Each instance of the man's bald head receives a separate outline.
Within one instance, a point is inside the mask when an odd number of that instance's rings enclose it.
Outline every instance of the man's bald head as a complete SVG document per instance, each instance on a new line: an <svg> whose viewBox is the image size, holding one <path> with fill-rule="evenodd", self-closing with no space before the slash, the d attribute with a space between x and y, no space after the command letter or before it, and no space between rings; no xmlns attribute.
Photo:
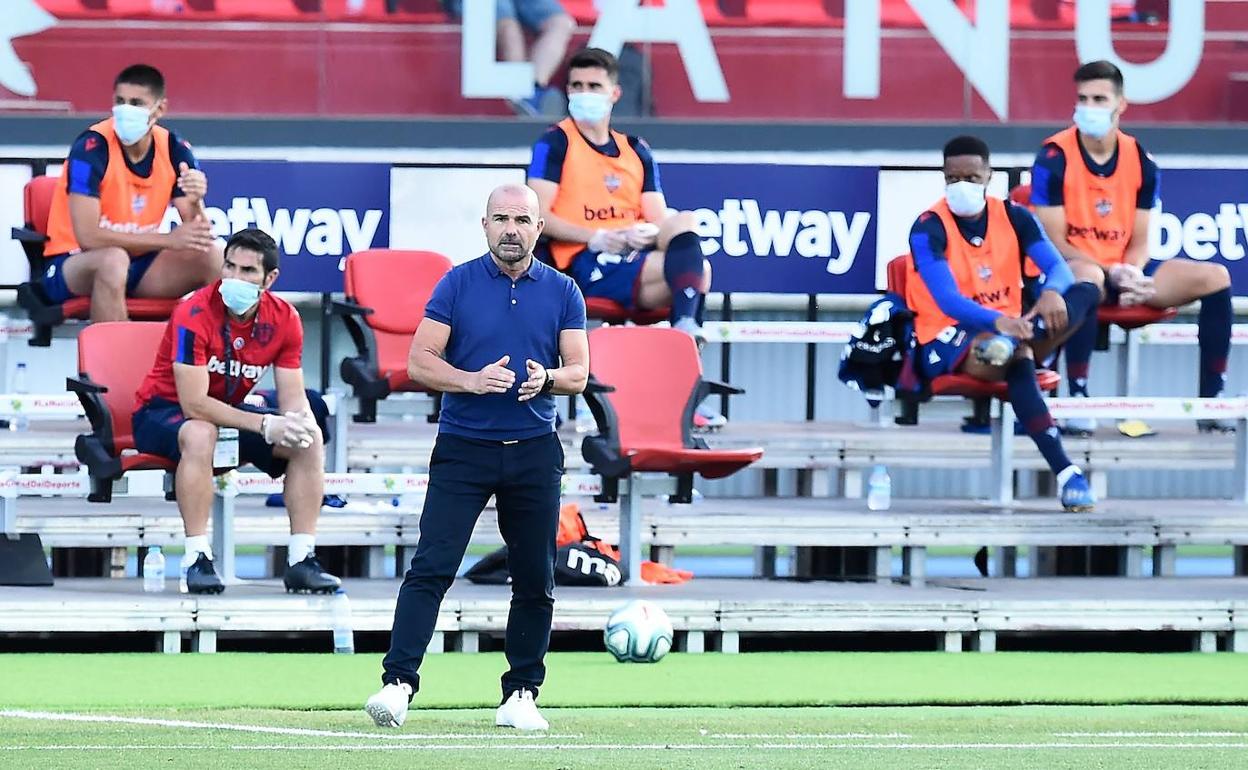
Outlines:
<svg viewBox="0 0 1248 770"><path fill-rule="evenodd" d="M487 200L487 218L496 206L525 206L531 211L536 220L540 207L536 193L526 185L509 183L498 186L492 191Z"/></svg>
<svg viewBox="0 0 1248 770"><path fill-rule="evenodd" d="M493 189L487 201L487 210L482 222L490 251L494 258L503 264L516 265L531 255L544 224L540 216L540 205L535 192L527 186L518 184L505 184Z"/></svg>

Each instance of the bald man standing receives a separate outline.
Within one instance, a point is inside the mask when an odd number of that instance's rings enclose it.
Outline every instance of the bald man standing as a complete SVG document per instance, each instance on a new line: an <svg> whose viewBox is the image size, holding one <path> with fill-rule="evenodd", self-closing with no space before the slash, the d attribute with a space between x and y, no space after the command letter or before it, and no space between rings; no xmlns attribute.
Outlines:
<svg viewBox="0 0 1248 770"><path fill-rule="evenodd" d="M453 268L435 287L413 341L407 369L412 380L444 394L416 552L399 591L389 651L383 662L382 689L368 700L365 709L378 726L401 727L413 695L419 688L418 670L433 632L441 601L453 581L478 518L489 498L495 496L500 532L507 546L512 595L504 648L510 669L502 676L502 702L496 713L496 725L526 730L549 729L536 707L551 626L560 483L564 470L563 448L555 432L555 394L579 394L586 386L589 360L584 297L571 278L533 258L533 250L544 224L536 194L528 186L504 185L490 193L482 223L490 253Z"/></svg>

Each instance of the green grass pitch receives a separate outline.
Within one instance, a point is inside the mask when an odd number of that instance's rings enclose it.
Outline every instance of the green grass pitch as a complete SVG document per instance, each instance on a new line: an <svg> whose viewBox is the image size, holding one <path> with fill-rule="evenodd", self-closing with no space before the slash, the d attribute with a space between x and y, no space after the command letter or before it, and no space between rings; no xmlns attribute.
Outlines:
<svg viewBox="0 0 1248 770"><path fill-rule="evenodd" d="M359 708L377 686L379 656L247 654L187 655L0 655L0 768L192 767L409 768L413 767L666 768L844 767L849 768L1248 768L1248 655L841 653L675 654L656 665L617 664L604 653L551 654L548 679L539 701L552 726L549 734L524 734L491 726L504 659L498 654L429 656L422 672L425 683L402 730L377 729Z"/></svg>

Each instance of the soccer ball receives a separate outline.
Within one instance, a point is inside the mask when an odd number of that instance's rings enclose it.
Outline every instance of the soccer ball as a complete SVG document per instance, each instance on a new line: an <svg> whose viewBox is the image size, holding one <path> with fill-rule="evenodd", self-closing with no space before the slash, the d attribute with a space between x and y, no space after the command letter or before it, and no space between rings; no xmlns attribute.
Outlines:
<svg viewBox="0 0 1248 770"><path fill-rule="evenodd" d="M671 649L673 638L672 624L664 611L654 603L642 600L634 600L623 605L614 611L608 620L604 632L604 641L607 649L619 662L640 662L651 663L660 661Z"/></svg>

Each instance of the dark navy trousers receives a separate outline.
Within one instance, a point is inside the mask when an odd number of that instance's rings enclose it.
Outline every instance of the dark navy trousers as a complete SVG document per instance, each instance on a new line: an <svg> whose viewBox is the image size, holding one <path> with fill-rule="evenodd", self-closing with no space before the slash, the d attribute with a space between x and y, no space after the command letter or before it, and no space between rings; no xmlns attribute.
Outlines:
<svg viewBox="0 0 1248 770"><path fill-rule="evenodd" d="M430 479L422 514L416 552L399 591L389 650L383 662L383 683L407 682L415 692L419 687L418 671L435 628L440 603L459 569L476 522L491 495L495 496L500 532L507 546L512 595L504 645L509 668L502 678L503 700L517 689L530 689L536 697L545 675L544 657L548 648L553 609L554 568L561 480L564 470L563 448L554 432L534 438L512 442L489 441L442 433L437 436L430 463Z"/></svg>

